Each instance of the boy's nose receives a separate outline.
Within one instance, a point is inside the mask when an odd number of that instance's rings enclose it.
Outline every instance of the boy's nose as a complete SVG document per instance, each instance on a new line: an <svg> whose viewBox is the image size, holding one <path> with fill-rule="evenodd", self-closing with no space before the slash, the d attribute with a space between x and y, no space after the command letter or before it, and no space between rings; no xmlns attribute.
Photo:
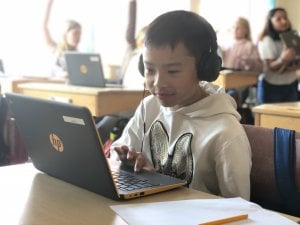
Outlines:
<svg viewBox="0 0 300 225"><path fill-rule="evenodd" d="M154 86L159 86L161 82L161 80L160 75L157 74L154 79L154 83L153 81Z"/></svg>
<svg viewBox="0 0 300 225"><path fill-rule="evenodd" d="M158 71L155 76L154 79L154 86L159 86L157 87L161 86L164 86L165 82L165 77L162 72L160 72Z"/></svg>

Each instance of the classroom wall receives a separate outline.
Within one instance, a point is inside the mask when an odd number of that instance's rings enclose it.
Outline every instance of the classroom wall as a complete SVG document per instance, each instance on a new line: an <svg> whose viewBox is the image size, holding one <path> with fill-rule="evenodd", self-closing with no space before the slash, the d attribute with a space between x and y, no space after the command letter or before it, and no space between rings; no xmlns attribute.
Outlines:
<svg viewBox="0 0 300 225"><path fill-rule="evenodd" d="M212 25L216 31L218 38L218 42L220 46L225 47L231 44L232 40L232 27L237 17L244 17L248 19L250 24L251 30L251 34L253 42L257 44L259 34L262 30L264 25L266 16L269 10L274 7L274 2L267 0L207 0L198 0L199 2L198 8L199 8L198 12L208 20ZM236 7L227 7L233 5ZM193 4L197 6L196 2Z"/></svg>
<svg viewBox="0 0 300 225"><path fill-rule="evenodd" d="M300 32L300 15L299 17L300 1L298 0L277 0L276 2L276 6L282 7L286 9L288 13L288 15L291 21L293 28Z"/></svg>
<svg viewBox="0 0 300 225"><path fill-rule="evenodd" d="M190 0L190 10L194 12L199 12L199 10L200 0Z"/></svg>
<svg viewBox="0 0 300 225"><path fill-rule="evenodd" d="M50 52L46 45L42 31L42 23L47 0L28 0L24 1L16 0L3 0L1 7L0 20L0 26L2 31L0 39L0 56L4 61L6 72L13 75L27 75L48 76L52 62L49 58ZM115 64L120 64L126 48L125 37L125 32L127 21L127 12L128 1L121 0L99 1L100 6L94 7L94 0L55 0L55 2L50 20L50 30L55 40L60 39L63 21L70 18L78 20L83 26L83 33L81 42L79 49L83 51L92 51L101 52L104 63ZM252 36L255 41L258 32L261 31L262 26L268 7L269 2L275 1L277 5L286 8L292 21L293 27L300 32L300 18L297 11L300 7L300 0L238 0L236 6L241 6L241 11L235 9L231 12L227 5L234 0L216 0L216 4L210 9L207 18L217 30L228 29L224 24L219 25L217 19L222 21L227 22L233 17L242 15L247 17L253 23L252 30ZM138 0L137 14L137 31L159 14L168 10L181 9L189 9L206 17L206 10L202 3L213 0ZM224 2L227 3L226 7L220 7ZM219 7L215 6L219 3ZM259 7L255 6L259 3Z"/></svg>
<svg viewBox="0 0 300 225"><path fill-rule="evenodd" d="M18 76L49 76L54 60L52 52L45 43L42 24L43 24L44 14L48 0L1 0L0 27L1 27L0 46L0 59L3 60L7 75ZM64 29L64 23L66 19L74 19L81 23L82 27L82 34L80 43L78 49L84 52L100 52L103 64L109 64L118 65L122 63L126 48L126 42L125 35L128 17L128 0L120 0L98 1L96 5L94 0L54 0L49 23L50 32L56 42L60 40ZM137 20L136 31L147 24L160 14L167 11L177 9L189 9L189 4L190 0L137 0Z"/></svg>

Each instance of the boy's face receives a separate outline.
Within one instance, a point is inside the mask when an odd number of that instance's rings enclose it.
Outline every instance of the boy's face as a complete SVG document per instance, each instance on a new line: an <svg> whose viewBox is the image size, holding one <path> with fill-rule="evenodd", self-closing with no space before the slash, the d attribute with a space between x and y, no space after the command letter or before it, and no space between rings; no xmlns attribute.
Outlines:
<svg viewBox="0 0 300 225"><path fill-rule="evenodd" d="M154 47L145 47L143 51L143 56L145 71L145 76L146 86L150 91L160 102L164 107L180 107L189 105L200 99L203 94L198 84L199 82L197 75L195 58L190 55L188 51L182 43L179 43L173 50L170 46Z"/></svg>

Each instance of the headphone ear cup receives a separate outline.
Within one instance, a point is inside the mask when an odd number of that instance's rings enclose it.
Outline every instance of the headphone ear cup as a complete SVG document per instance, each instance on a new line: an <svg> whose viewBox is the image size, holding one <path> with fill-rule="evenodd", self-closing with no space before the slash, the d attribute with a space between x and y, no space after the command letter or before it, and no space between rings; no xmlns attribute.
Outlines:
<svg viewBox="0 0 300 225"><path fill-rule="evenodd" d="M221 68L222 62L221 58L220 57L217 53L206 53L200 58L203 60L200 60L197 66L197 75L199 80L204 81L211 82L216 80L219 75L219 72Z"/></svg>
<svg viewBox="0 0 300 225"><path fill-rule="evenodd" d="M144 77L144 69L143 58L142 53L139 58L138 67L138 69L141 75Z"/></svg>

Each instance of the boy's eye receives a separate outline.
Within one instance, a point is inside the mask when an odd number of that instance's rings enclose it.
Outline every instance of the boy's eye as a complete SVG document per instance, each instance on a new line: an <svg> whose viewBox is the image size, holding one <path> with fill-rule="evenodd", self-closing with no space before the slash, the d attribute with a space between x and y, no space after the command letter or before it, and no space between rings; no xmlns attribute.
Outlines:
<svg viewBox="0 0 300 225"><path fill-rule="evenodd" d="M174 74L179 72L179 70L168 70L169 75L170 74Z"/></svg>
<svg viewBox="0 0 300 225"><path fill-rule="evenodd" d="M145 73L149 75L156 73L155 72L155 70L151 68L145 68Z"/></svg>

